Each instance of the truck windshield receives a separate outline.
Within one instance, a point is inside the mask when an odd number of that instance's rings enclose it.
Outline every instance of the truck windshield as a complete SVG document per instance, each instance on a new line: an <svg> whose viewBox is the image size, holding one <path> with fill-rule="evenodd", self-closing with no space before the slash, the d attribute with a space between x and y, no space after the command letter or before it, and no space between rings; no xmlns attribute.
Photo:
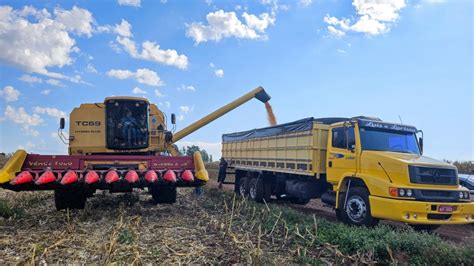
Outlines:
<svg viewBox="0 0 474 266"><path fill-rule="evenodd" d="M110 100L106 102L107 136L107 147L110 149L128 149L126 150L140 149L148 147L148 103L144 101L130 100Z"/></svg>
<svg viewBox="0 0 474 266"><path fill-rule="evenodd" d="M395 152L416 154L420 154L419 148L415 133L411 132L396 131L380 130L368 128L360 128L360 133L362 148L364 150L386 151Z"/></svg>

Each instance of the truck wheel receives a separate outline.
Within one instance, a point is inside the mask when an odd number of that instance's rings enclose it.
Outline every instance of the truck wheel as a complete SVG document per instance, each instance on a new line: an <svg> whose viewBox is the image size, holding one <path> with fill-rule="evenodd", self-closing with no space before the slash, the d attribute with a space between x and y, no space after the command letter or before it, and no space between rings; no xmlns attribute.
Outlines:
<svg viewBox="0 0 474 266"><path fill-rule="evenodd" d="M294 198L290 200L292 201L291 202L295 204L302 205L307 205L305 204L309 203L310 199L298 198Z"/></svg>
<svg viewBox="0 0 474 266"><path fill-rule="evenodd" d="M59 188L54 191L55 205L57 210L68 209L84 209L87 197L85 192L83 190L75 188L71 189L67 189Z"/></svg>
<svg viewBox="0 0 474 266"><path fill-rule="evenodd" d="M243 197L247 197L248 195L248 183L247 181L248 179L244 177L245 178L240 178L238 184L238 194Z"/></svg>
<svg viewBox="0 0 474 266"><path fill-rule="evenodd" d="M426 232L430 232L439 228L442 225L438 225L420 224L410 224L410 225L415 231Z"/></svg>
<svg viewBox="0 0 474 266"><path fill-rule="evenodd" d="M265 192L265 185L263 179L264 178L252 178L249 183L249 195L251 199L257 202L262 203L264 202L264 198L268 203L269 199L269 196L268 198Z"/></svg>
<svg viewBox="0 0 474 266"><path fill-rule="evenodd" d="M380 221L377 219L372 217L371 214L369 198L369 193L367 189L362 187L354 187L350 188L345 208L340 211L340 215L344 223L359 226L364 226L371 227L376 225ZM341 205L343 206L345 198L342 198Z"/></svg>
<svg viewBox="0 0 474 266"><path fill-rule="evenodd" d="M171 204L176 202L177 194L177 188L175 187L169 187L151 186L149 190L150 193L155 204L156 204L160 203Z"/></svg>

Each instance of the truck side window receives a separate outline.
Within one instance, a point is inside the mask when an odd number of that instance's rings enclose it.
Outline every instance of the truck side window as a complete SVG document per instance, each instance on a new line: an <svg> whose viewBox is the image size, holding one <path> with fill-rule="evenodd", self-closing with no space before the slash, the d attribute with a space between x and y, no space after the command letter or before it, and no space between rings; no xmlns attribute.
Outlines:
<svg viewBox="0 0 474 266"><path fill-rule="evenodd" d="M347 147L347 139L345 129L344 127L341 127L337 128L333 128L332 131L332 146L336 148L346 149Z"/></svg>
<svg viewBox="0 0 474 266"><path fill-rule="evenodd" d="M344 128L346 127L341 127L339 128L334 128L332 131L332 146L336 148L347 149L353 149L355 146L355 137L354 128L352 127Z"/></svg>
<svg viewBox="0 0 474 266"><path fill-rule="evenodd" d="M348 138L347 142L348 144L347 149L351 150L355 149L355 137L354 128L352 127L348 127L347 130L347 138Z"/></svg>

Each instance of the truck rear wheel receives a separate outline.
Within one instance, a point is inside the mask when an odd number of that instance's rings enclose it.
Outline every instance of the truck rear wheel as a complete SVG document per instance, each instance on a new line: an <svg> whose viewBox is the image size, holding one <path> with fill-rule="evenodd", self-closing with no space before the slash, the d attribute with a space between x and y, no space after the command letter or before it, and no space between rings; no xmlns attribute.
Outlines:
<svg viewBox="0 0 474 266"><path fill-rule="evenodd" d="M59 188L54 190L54 194L55 202L55 206L57 210L70 209L84 209L87 197L85 191L75 188Z"/></svg>
<svg viewBox="0 0 474 266"><path fill-rule="evenodd" d="M295 204L302 205L307 205L305 204L309 203L310 199L302 198L295 198L291 199L291 202Z"/></svg>
<svg viewBox="0 0 474 266"><path fill-rule="evenodd" d="M249 186L247 180L249 180L245 177L241 178L240 178L237 185L238 185L238 191L237 191L239 195L243 197L247 197L248 195L249 190L248 188Z"/></svg>
<svg viewBox="0 0 474 266"><path fill-rule="evenodd" d="M257 202L262 203L264 202L264 200L268 202L270 197L270 193L265 193L265 184L263 178L258 177L260 178L252 178L249 183L249 195L251 199Z"/></svg>
<svg viewBox="0 0 474 266"><path fill-rule="evenodd" d="M176 202L177 194L177 188L175 187L169 187L151 186L149 190L149 191L152 196L153 202L156 204L160 203L171 204Z"/></svg>
<svg viewBox="0 0 474 266"><path fill-rule="evenodd" d="M354 187L349 189L349 193L347 197L347 201L344 206L345 197L340 197L343 199L340 203L343 208L335 211L340 211L338 215L344 223L359 226L364 226L371 227L376 225L380 221L377 219L372 217L371 214L369 198L369 193L367 189L362 187Z"/></svg>

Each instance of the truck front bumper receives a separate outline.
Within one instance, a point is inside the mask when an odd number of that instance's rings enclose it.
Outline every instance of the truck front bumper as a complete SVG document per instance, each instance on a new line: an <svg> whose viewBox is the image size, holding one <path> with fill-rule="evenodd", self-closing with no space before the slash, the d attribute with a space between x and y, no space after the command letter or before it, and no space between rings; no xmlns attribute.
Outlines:
<svg viewBox="0 0 474 266"><path fill-rule="evenodd" d="M474 223L474 202L459 203L427 202L404 200L385 198L374 196L369 197L371 212L372 216L378 218L397 221L412 224L436 224L440 225L445 224L463 224ZM455 211L447 213L438 211L439 205L446 206L450 206L455 207Z"/></svg>

